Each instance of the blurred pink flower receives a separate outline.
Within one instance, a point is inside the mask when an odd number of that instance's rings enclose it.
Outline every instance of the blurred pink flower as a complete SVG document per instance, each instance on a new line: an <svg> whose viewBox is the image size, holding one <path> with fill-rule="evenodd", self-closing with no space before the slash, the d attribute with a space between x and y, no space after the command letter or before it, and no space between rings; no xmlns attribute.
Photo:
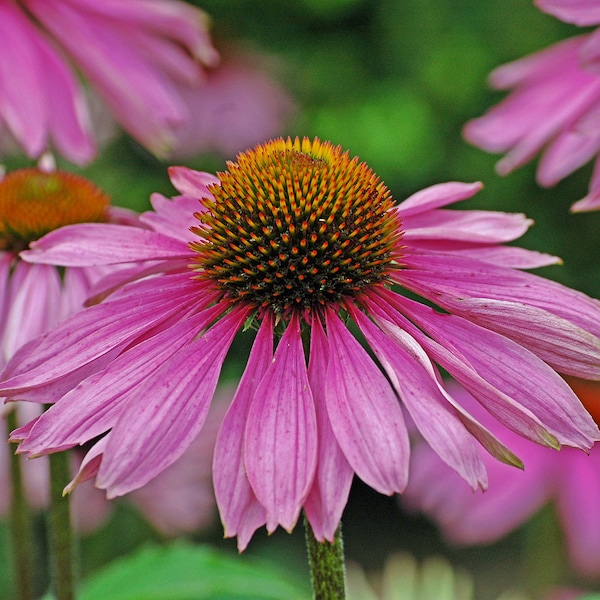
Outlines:
<svg viewBox="0 0 600 600"><path fill-rule="evenodd" d="M176 140L175 130L189 119L188 109L180 93L180 88L199 86L203 76L202 64L213 67L219 58L210 41L206 15L197 8L178 0L49 0L0 0L0 136L11 135L30 157L36 158L52 146L72 162L80 164L90 161L95 155L95 139L89 105L78 79L77 71L81 72L107 106L116 120L139 142L157 154L165 154Z"/></svg>
<svg viewBox="0 0 600 600"><path fill-rule="evenodd" d="M270 75L271 67L265 57L246 52L234 54L226 53L219 67L207 71L203 86L181 90L182 95L191 112L189 123L177 129L177 142L169 158L187 157L206 152L215 152L227 157L233 157L239 152L281 133L284 124L293 114L295 106L289 95Z"/></svg>
<svg viewBox="0 0 600 600"><path fill-rule="evenodd" d="M553 15L566 22L574 23L579 26L583 26L596 25L600 24L600 6L596 0L534 0L535 5L543 11Z"/></svg>
<svg viewBox="0 0 600 600"><path fill-rule="evenodd" d="M541 154L537 172L538 185L549 188L594 158L595 164L587 196L573 205L572 211L600 210L600 87L600 29L592 33L569 39L519 60L499 67L490 74L490 81L493 88L512 90L508 97L480 117L467 123L464 129L465 138L471 143L488 151L507 154L497 164L498 173L505 175ZM546 1L540 0L537 6L566 20L588 25L600 23L599 11L596 2Z"/></svg>
<svg viewBox="0 0 600 600"><path fill-rule="evenodd" d="M483 412L470 394L455 384L453 390L455 398L469 411L474 413L482 422L524 461L525 471L508 467L486 455L482 456L489 475L489 489L484 493L474 493L423 443L416 445L412 458L410 482L400 502L409 508L423 512L437 522L448 539L455 544L488 544L496 541L523 524L543 506L550 502L554 503L563 527L568 552L574 567L582 574L596 577L600 571L600 514L597 507L600 503L600 447L594 445L589 455L572 448L564 448L559 452L538 445L505 429ZM569 383L596 419L600 418L600 383L569 378Z"/></svg>
<svg viewBox="0 0 600 600"><path fill-rule="evenodd" d="M147 269L113 291L108 299L83 311L20 350L5 369L1 394L45 402L51 389L59 400L38 419L13 433L21 452L33 457L83 444L103 435L86 455L85 477L96 476L96 485L113 498L141 487L181 456L202 428L228 350L239 331L257 329L246 368L218 435L213 468L217 501L227 537L237 535L243 549L258 526L293 528L303 506L318 540L333 539L355 474L380 493L402 492L408 480L409 439L399 398L427 441L473 488L486 487L487 477L479 451L479 443L500 460L519 465L518 459L450 396L440 382L433 360L465 384L497 420L520 434L545 445L565 444L588 449L599 436L598 428L556 370L587 378L600 379L600 303L582 294L517 269L554 263L556 258L503 244L521 236L531 224L523 215L478 211L458 212L441 208L476 194L481 184L446 183L418 192L396 207L388 190L368 166L329 142L277 139L241 154L218 177L180 167L170 170L172 182L182 195L171 200L157 194L152 197L154 209L139 218L151 230L102 224L70 226L48 235L22 256L34 262L78 266L150 261ZM352 320L378 359L383 371L353 335L347 323ZM308 366L304 353L310 339Z"/></svg>
<svg viewBox="0 0 600 600"><path fill-rule="evenodd" d="M60 226L85 221L104 221L132 225L137 224L137 218L131 211L110 206L108 197L90 182L79 176L62 172L47 172L33 168L14 171L0 177L0 364L2 368L22 345L48 330L63 319L81 309L94 283L107 272L107 267L77 267L66 269L62 276L54 266L29 264L19 259L18 252L43 235ZM33 507L38 508L46 504L48 491L46 465L23 461L26 492ZM11 501L9 473L9 446L0 442L0 514L6 513ZM7 441L5 418L10 410L18 410L18 419L24 424L42 412L37 404L20 406L7 405L2 412L0 427Z"/></svg>

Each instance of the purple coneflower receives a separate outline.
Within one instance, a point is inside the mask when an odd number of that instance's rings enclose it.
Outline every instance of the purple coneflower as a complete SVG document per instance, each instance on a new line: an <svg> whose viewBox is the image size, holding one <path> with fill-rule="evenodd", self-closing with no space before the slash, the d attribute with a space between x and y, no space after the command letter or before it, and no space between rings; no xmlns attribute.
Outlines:
<svg viewBox="0 0 600 600"><path fill-rule="evenodd" d="M50 389L59 399L42 417L13 433L23 453L34 457L98 439L86 457L86 468L111 498L144 485L180 456L202 428L226 356L236 334L256 332L246 367L218 436L213 467L217 500L227 536L236 536L243 549L258 526L293 528L303 506L318 540L333 540L354 474L385 495L402 491L408 482L409 439L404 417L405 409L432 448L474 488L487 486L479 444L500 460L520 466L520 460L451 397L438 376L436 363L452 374L506 427L539 443L556 447L563 443L588 450L599 435L594 422L556 370L585 378L600 378L600 303L580 293L517 269L556 262L553 257L502 244L522 236L531 223L524 216L482 211L452 211L441 207L475 195L481 184L445 183L418 192L397 206L389 191L368 166L329 143L306 139L274 140L239 155L219 176L173 167L171 181L183 195L170 200L155 194L154 209L139 218L150 230L110 224L83 224L51 233L23 255L31 262L81 266L149 261L146 269L108 281L97 297L109 296L20 350L6 368L0 394L34 400Z"/></svg>
<svg viewBox="0 0 600 600"><path fill-rule="evenodd" d="M2 368L22 345L50 329L64 318L81 309L95 282L107 273L106 267L77 267L65 269L62 273L54 266L28 263L21 260L17 254L43 235L61 226L83 222L106 222L137 223L137 217L128 210L111 207L108 196L88 180L70 173L28 168L14 171L0 177L0 364ZM46 466L23 461L22 466L27 498L32 507L39 508L46 503L48 491ZM0 444L0 513L7 512L11 499L11 489L9 473L9 446ZM32 405L8 406L0 413L0 431L7 429L4 422L10 411L17 410L19 420L24 423L40 413L40 407Z"/></svg>
<svg viewBox="0 0 600 600"><path fill-rule="evenodd" d="M569 556L575 569L583 574L594 578L600 570L600 519L597 508L600 497L600 448L594 446L589 455L570 448L555 452L505 430L477 407L477 402L464 390L455 385L452 389L455 398L472 412L522 458L526 466L525 471L510 468L484 455L483 459L489 472L490 485L485 494L474 493L458 479L456 475L433 454L425 443L416 445L411 464L412 476L401 502L410 508L422 511L439 524L445 536L453 543L463 545L489 544L495 542L523 524L548 503L553 503L562 527ZM600 383L569 378L568 382L598 423L600 417Z"/></svg>
<svg viewBox="0 0 600 600"><path fill-rule="evenodd" d="M490 74L490 83L495 88L512 90L506 98L482 116L467 123L464 132L467 141L490 152L507 153L497 164L497 171L504 175L530 161L538 154L542 156L537 169L537 181L541 185L549 188L593 159L595 164L587 195L572 206L573 211L599 210L600 206L600 138L600 29L590 33L563 41L531 55L499 67ZM600 12L596 1L539 0L535 3L543 10L567 21L582 25L600 24Z"/></svg>
<svg viewBox="0 0 600 600"><path fill-rule="evenodd" d="M175 141L175 130L187 121L189 113L179 90L199 86L203 76L202 65L214 66L219 57L211 43L206 15L195 7L177 0L102 0L0 0L0 134L9 133L31 158L36 158L49 148L55 149L71 161L79 164L89 162L95 154L95 137L91 106L80 84L77 72L83 74L115 118L135 139L155 153L167 153Z"/></svg>

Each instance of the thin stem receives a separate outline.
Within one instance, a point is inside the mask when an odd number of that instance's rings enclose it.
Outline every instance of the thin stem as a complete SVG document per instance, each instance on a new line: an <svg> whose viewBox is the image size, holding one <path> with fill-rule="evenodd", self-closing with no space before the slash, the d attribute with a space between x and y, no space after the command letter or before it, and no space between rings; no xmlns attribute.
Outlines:
<svg viewBox="0 0 600 600"><path fill-rule="evenodd" d="M304 523L314 600L344 600L346 596L345 587L345 567L341 523L336 532L333 543L326 541L322 543L315 538L310 524L304 514Z"/></svg>
<svg viewBox="0 0 600 600"><path fill-rule="evenodd" d="M48 526L51 561L51 573L53 589L56 600L75 600L75 579L73 534L71 520L69 496L63 497L62 491L70 478L70 465L68 452L60 452L49 455L50 463L50 504Z"/></svg>
<svg viewBox="0 0 600 600"><path fill-rule="evenodd" d="M21 600L33 600L34 596L33 585L33 552L31 518L28 504L23 485L23 478L21 458L13 452L11 447L10 469L12 488L12 494L10 510L10 532L14 556L13 560L18 597ZM16 410L12 409L8 414L6 419L9 432L17 428Z"/></svg>

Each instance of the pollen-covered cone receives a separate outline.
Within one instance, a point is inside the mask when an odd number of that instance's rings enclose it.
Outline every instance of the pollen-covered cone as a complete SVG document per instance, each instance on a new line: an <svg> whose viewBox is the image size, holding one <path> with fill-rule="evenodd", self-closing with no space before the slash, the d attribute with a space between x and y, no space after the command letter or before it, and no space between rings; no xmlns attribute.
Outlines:
<svg viewBox="0 0 600 600"><path fill-rule="evenodd" d="M487 544L495 542L523 524L544 505L551 503L555 505L573 567L582 574L594 577L600 572L600 519L597 508L600 498L600 448L594 446L588 454L566 447L559 452L537 445L506 430L479 409L476 402L465 390L454 384L451 388L456 398L514 450L523 460L526 466L524 471L509 468L499 462L484 456L490 480L486 493L474 493L423 443L416 445L411 462L412 476L404 495L400 497L400 502L409 509L422 511L439 524L443 532L451 542L462 545ZM600 383L568 378L569 382L586 407L597 420L600 415Z"/></svg>
<svg viewBox="0 0 600 600"><path fill-rule="evenodd" d="M20 350L4 371L0 393L15 397L44 398L45 390L63 388L63 395L40 419L12 433L23 454L36 456L97 440L88 455L97 486L113 498L143 486L180 456L202 429L224 360L237 334L254 336L248 362L218 435L213 468L217 501L227 536L236 536L243 549L258 526L293 528L303 506L318 540L334 538L354 474L383 495L402 491L407 485L410 448L404 416L408 414L436 453L475 489L488 485L481 447L503 462L519 466L522 462L447 391L438 374L439 365L465 385L491 415L509 429L536 442L556 447L565 444L589 450L600 432L558 371L589 379L600 379L600 303L584 295L521 270L557 262L554 257L502 244L520 237L531 224L523 215L481 211L454 211L445 207L475 194L481 184L447 183L422 190L396 206L389 191L368 166L332 144L306 139L274 140L243 153L218 176L172 167L170 177L181 195L171 199L155 194L152 210L139 218L149 229L103 224L74 225L49 234L22 256L36 264L105 265L148 260L148 268L122 285L107 286L101 303L84 310Z"/></svg>

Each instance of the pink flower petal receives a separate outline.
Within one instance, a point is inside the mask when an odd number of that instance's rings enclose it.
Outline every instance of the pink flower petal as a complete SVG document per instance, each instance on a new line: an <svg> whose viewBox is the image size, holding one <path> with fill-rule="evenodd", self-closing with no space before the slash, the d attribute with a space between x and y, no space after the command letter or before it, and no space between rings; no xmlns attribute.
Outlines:
<svg viewBox="0 0 600 600"><path fill-rule="evenodd" d="M490 263L498 266L516 269L530 269L557 264L563 264L559 257L514 246L483 246L476 244L463 244L448 242L426 242L418 241L418 249L429 253L436 252L446 254L450 253L454 256ZM413 243L409 245L417 249L417 244Z"/></svg>
<svg viewBox="0 0 600 600"><path fill-rule="evenodd" d="M165 152L173 141L170 128L187 117L187 111L170 77L140 51L134 42L136 35L130 36L127 28L114 18L112 23L105 19L93 19L77 6L67 2L54 2L51 7L46 1L27 0L27 7L46 29L54 35L93 84L106 103L131 134L143 144L157 153ZM155 43L163 43L159 38L155 38ZM138 32L137 36L146 34Z"/></svg>
<svg viewBox="0 0 600 600"><path fill-rule="evenodd" d="M203 206L197 198L181 197L170 199L158 193L151 194L151 202L154 210L143 213L140 217L140 221L145 224L158 233L188 243L196 238L195 234L191 233L190 227L198 225L198 221L193 215L202 210Z"/></svg>
<svg viewBox="0 0 600 600"><path fill-rule="evenodd" d="M555 16L564 21L573 23L579 26L595 25L600 24L600 7L596 0L534 0L534 2L539 9Z"/></svg>
<svg viewBox="0 0 600 600"><path fill-rule="evenodd" d="M487 488L487 476L475 439L465 427L452 408L446 401L438 387L433 369L424 351L407 333L402 340L397 338L393 341L384 335L364 314L357 310L351 310L351 314L385 371L423 437L439 456L463 478L468 482L473 490ZM406 345L400 345L399 341L404 341Z"/></svg>
<svg viewBox="0 0 600 600"><path fill-rule="evenodd" d="M114 264L148 260L157 260L190 256L190 250L184 242L150 231L135 227L109 224L84 223L66 226L52 232L29 245L31 249L21 253L21 257L28 262L44 263L65 266L88 266Z"/></svg>
<svg viewBox="0 0 600 600"><path fill-rule="evenodd" d="M409 332L427 352L430 356L465 386L472 390L474 395L480 399L485 399L485 407L499 421L509 428L530 439L542 444L558 447L558 442L555 437L548 433L537 417L506 394L493 386L468 363L453 346L447 348L427 336L418 328L395 309L403 310L407 300L402 301L393 293L369 294L369 308L381 328L392 338L401 337L403 331ZM518 464L511 453L499 443L497 439L470 417L467 412L460 417L465 425L484 447L497 459L510 464ZM460 405L454 404L455 409L460 413ZM447 400L452 403L452 398L448 395Z"/></svg>
<svg viewBox="0 0 600 600"><path fill-rule="evenodd" d="M298 316L293 315L278 345L271 365L257 387L249 409L246 427L244 456L248 477L256 496L266 510L267 530L272 533L279 524L288 531L292 530L312 484L316 466L317 452L317 429L314 403L308 378Z"/></svg>
<svg viewBox="0 0 600 600"><path fill-rule="evenodd" d="M315 404L318 436L318 449L317 468L313 485L305 502L304 509L316 539L320 541L326 540L333 542L336 531L340 523L343 511L347 502L354 473L338 444L330 424L326 406L325 390L328 359L328 344L320 319L313 316L311 332L310 359L308 373Z"/></svg>
<svg viewBox="0 0 600 600"><path fill-rule="evenodd" d="M583 198L571 206L571 212L582 212L596 210L600 209L600 157L596 159L592 175L590 182L588 194Z"/></svg>
<svg viewBox="0 0 600 600"><path fill-rule="evenodd" d="M600 378L600 303L579 292L534 275L452 256L413 255L403 258L408 268L397 272L395 276L399 283L433 301L443 308L513 339L534 352L561 372L585 378Z"/></svg>
<svg viewBox="0 0 600 600"><path fill-rule="evenodd" d="M220 181L215 175L205 172L198 171L184 167L170 167L168 171L172 183L180 193L193 198L213 198L207 186L214 185L220 185Z"/></svg>
<svg viewBox="0 0 600 600"><path fill-rule="evenodd" d="M0 113L1 121L5 122L11 132L30 157L37 157L44 149L47 142L48 117L45 104L40 93L40 79L44 65L39 63L41 58L36 51L36 44L29 41L34 38L38 38L39 34L32 26L13 3L3 2L0 8L0 37L3 41L3 51L0 55L1 108ZM37 45L42 45L44 41L40 39ZM15 77L14 73L19 73L20 77Z"/></svg>
<svg viewBox="0 0 600 600"><path fill-rule="evenodd" d="M428 239L441 240L455 240L473 243L497 244L515 240L520 237L526 232L533 222L522 214L472 210L462 211L438 209L429 212L403 218L404 235L402 240L412 244L416 240Z"/></svg>
<svg viewBox="0 0 600 600"><path fill-rule="evenodd" d="M508 426L530 437L532 432L536 436L535 429L528 433L523 428L525 420L519 405L536 416L548 431L558 439L560 443L589 449L600 434L594 422L570 388L553 370L522 346L502 336L481 328L467 320L451 315L442 315L429 308L407 300L399 300L397 306L443 347L449 350L465 365L479 373L484 380L503 394L511 397L513 401L505 404L504 411L514 414L507 420L500 412L495 415ZM468 381L465 377L467 371L439 349L430 347L437 361L477 397L479 392L484 394L488 411L496 410L484 388L474 391L474 380ZM490 355L501 356L502 360L490 362Z"/></svg>
<svg viewBox="0 0 600 600"><path fill-rule="evenodd" d="M89 449L79 467L78 471L75 476L63 490L64 494L70 493L74 490L76 486L97 476L98 471L102 460L104 450L105 450L109 440L109 434L97 442Z"/></svg>
<svg viewBox="0 0 600 600"><path fill-rule="evenodd" d="M139 385L112 430L96 480L96 486L107 490L107 497L112 498L125 494L145 484L179 458L197 435L204 424L225 356L237 331L247 316L247 308L231 312L210 328L202 337L174 352L168 360Z"/></svg>
<svg viewBox="0 0 600 600"><path fill-rule="evenodd" d="M10 299L4 317L4 326L2 330L2 347L6 361L13 356L18 349L26 343L54 326L59 319L59 314L61 299L61 286L60 277L56 268L43 265L28 265L19 261L16 265L10 279Z"/></svg>
<svg viewBox="0 0 600 600"><path fill-rule="evenodd" d="M160 283L155 280L143 280L129 286L126 294L122 293L117 300L103 303L80 312L63 322L62 326L55 329L20 348L5 369L1 395L9 396L58 379L76 369L89 363L126 343L176 314L202 300L202 296L198 297L202 287L187 274L161 277ZM169 301L175 296L181 298L177 305Z"/></svg>
<svg viewBox="0 0 600 600"><path fill-rule="evenodd" d="M59 152L76 164L82 165L91 161L96 153L91 120L86 103L85 97L71 69L49 46L41 43L41 39L32 36L30 41L35 43L40 60L43 65L41 76L41 84L51 117L48 121L49 132Z"/></svg>
<svg viewBox="0 0 600 600"><path fill-rule="evenodd" d="M326 314L326 324L329 341L329 361L327 373L326 392L327 409L333 431L340 446L352 468L363 481L381 493L390 495L403 490L408 480L409 440L400 405L385 377L359 343L350 333L334 312L330 310Z"/></svg>
<svg viewBox="0 0 600 600"><path fill-rule="evenodd" d="M446 183L434 185L417 192L402 202L397 209L399 214L402 218L421 213L466 199L471 197L481 190L483 186L482 182L477 182L469 184L457 182Z"/></svg>
<svg viewBox="0 0 600 600"><path fill-rule="evenodd" d="M210 309L199 314L191 316L139 343L110 363L108 367L86 379L65 395L39 418L19 448L20 453L35 456L84 444L113 427L124 408L134 398L136 388L154 371L163 365L173 353L192 341L195 336L215 318L216 309Z"/></svg>
<svg viewBox="0 0 600 600"><path fill-rule="evenodd" d="M244 436L250 403L262 378L273 360L273 324L271 314L267 313L258 332L245 369L232 402L224 418L216 440L213 469L215 493L226 537L238 536L238 548L241 552L247 545L255 530L266 522L266 512L256 497L248 479L244 462Z"/></svg>

